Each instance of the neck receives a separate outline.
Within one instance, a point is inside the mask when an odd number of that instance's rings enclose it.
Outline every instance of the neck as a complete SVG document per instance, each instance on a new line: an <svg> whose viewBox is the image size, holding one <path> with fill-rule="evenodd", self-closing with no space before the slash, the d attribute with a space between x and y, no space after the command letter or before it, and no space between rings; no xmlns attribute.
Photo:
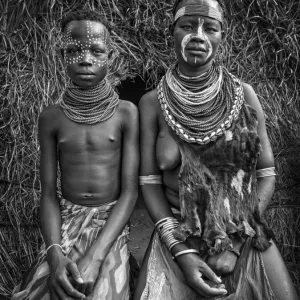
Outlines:
<svg viewBox="0 0 300 300"><path fill-rule="evenodd" d="M184 75L188 77L195 77L199 76L204 73L210 70L211 66L212 66L212 61L210 61L204 65L198 66L191 66L189 65L185 62L179 61L178 64L180 72Z"/></svg>
<svg viewBox="0 0 300 300"><path fill-rule="evenodd" d="M84 91L88 91L102 87L105 85L105 79L102 80L96 84L91 86L81 86L72 81L70 83L68 87L66 88L77 89L84 92Z"/></svg>

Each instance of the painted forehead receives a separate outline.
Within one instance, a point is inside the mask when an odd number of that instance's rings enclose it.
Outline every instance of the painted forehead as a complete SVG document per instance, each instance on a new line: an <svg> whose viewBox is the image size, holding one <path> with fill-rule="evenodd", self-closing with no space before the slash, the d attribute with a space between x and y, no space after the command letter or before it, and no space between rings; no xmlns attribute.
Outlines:
<svg viewBox="0 0 300 300"><path fill-rule="evenodd" d="M224 20L223 12L218 2L217 1L209 0L188 0L186 1L182 1L178 6L176 9L176 13L174 19L174 24L180 17L185 16L203 16L211 18L217 20L222 24L223 24Z"/></svg>
<svg viewBox="0 0 300 300"><path fill-rule="evenodd" d="M106 27L102 23L94 21L84 20L78 21L72 21L68 24L64 30L63 37L64 45L66 46L70 44L87 44L102 43L107 46L109 43L109 33Z"/></svg>

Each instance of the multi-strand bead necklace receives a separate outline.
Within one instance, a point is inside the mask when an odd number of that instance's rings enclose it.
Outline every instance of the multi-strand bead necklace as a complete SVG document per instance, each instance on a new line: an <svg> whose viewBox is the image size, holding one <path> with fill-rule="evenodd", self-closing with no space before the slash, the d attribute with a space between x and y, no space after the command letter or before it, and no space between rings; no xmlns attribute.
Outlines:
<svg viewBox="0 0 300 300"><path fill-rule="evenodd" d="M175 65L169 68L166 74L162 79L158 86L158 96L163 112L165 118L171 128L185 141L200 144L206 144L217 139L220 136L230 127L233 121L237 119L244 100L243 89L240 81L235 77L225 68L220 66L216 67L214 63L210 70L205 73L195 77L187 77L183 75Z"/></svg>
<svg viewBox="0 0 300 300"><path fill-rule="evenodd" d="M93 124L106 121L113 115L117 106L119 102L119 98L118 94L114 91L110 84L104 79L97 85L93 87L89 88L82 88L72 83L67 88L61 100L60 105L68 118L75 122L80 123L89 124Z"/></svg>

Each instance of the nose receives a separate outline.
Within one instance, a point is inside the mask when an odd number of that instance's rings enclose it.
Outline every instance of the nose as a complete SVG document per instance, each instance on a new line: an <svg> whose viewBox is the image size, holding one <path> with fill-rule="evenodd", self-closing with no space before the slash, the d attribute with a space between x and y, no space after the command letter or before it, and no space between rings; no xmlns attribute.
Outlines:
<svg viewBox="0 0 300 300"><path fill-rule="evenodd" d="M201 43L205 42L205 41L202 35L196 34L191 38L191 41L198 42L196 43Z"/></svg>
<svg viewBox="0 0 300 300"><path fill-rule="evenodd" d="M80 65L87 66L91 66L92 64L92 58L90 54L87 50L84 50L82 54L82 57L79 63Z"/></svg>

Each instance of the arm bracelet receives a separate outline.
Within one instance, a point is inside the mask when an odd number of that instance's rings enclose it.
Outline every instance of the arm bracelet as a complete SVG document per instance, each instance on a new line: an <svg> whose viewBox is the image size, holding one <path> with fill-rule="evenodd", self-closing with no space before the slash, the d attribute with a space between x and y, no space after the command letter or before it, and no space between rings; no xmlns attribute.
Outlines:
<svg viewBox="0 0 300 300"><path fill-rule="evenodd" d="M140 185L162 184L162 176L160 175L149 175L147 176L139 176L139 181Z"/></svg>
<svg viewBox="0 0 300 300"><path fill-rule="evenodd" d="M186 249L188 250L184 250L177 252L174 256L174 258L177 258L179 256L190 253L195 253L199 255L200 253L198 250L194 249Z"/></svg>
<svg viewBox="0 0 300 300"><path fill-rule="evenodd" d="M270 167L268 168L260 169L256 170L256 178L259 178L272 176L276 176L275 169L275 167Z"/></svg>
<svg viewBox="0 0 300 300"><path fill-rule="evenodd" d="M59 244L53 243L55 244L51 244L46 250L46 255L48 253L49 249L53 247L54 246L60 247L61 250L64 254L64 251L61 245Z"/></svg>

